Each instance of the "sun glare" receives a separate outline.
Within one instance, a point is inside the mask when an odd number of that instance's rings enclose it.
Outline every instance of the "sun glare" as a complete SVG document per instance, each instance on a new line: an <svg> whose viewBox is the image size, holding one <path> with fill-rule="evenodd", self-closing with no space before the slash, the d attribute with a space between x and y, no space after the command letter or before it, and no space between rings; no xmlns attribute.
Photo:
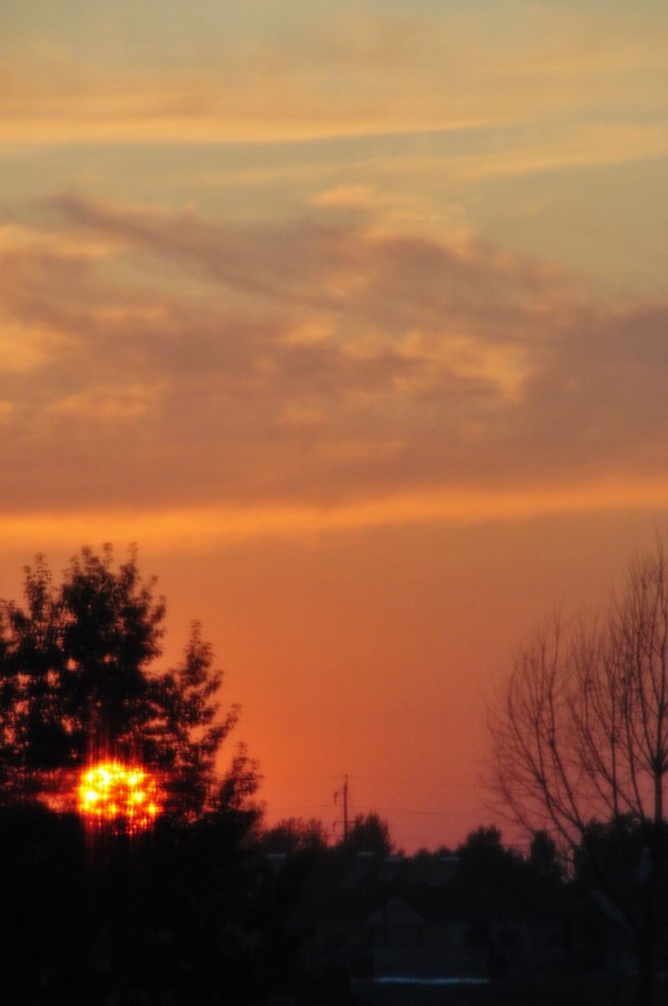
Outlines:
<svg viewBox="0 0 668 1006"><path fill-rule="evenodd" d="M151 827L161 810L159 785L155 777L139 766L127 765L117 761L105 761L86 768L82 773L77 793L77 807L79 812L88 821L102 825L108 824L133 833Z"/></svg>

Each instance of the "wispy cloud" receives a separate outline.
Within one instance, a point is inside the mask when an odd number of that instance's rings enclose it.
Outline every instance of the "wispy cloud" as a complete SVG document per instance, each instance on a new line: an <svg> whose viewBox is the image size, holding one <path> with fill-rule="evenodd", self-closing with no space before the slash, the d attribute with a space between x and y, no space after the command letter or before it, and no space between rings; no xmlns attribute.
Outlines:
<svg viewBox="0 0 668 1006"><path fill-rule="evenodd" d="M17 514L0 512L0 545L29 551L38 540L40 547L78 548L81 543L83 527L88 541L140 542L153 552L181 550L201 551L255 539L285 538L308 539L315 535L381 527L439 524L463 527L492 522L517 522L558 515L589 515L632 512L641 509L662 514L668 505L668 478L643 478L631 485L626 479L590 480L564 487L552 486L503 491L453 489L383 497L357 503L307 506L288 502L271 506L208 506L172 507L167 504L139 509L128 506L65 508L45 513L40 508Z"/></svg>
<svg viewBox="0 0 668 1006"><path fill-rule="evenodd" d="M648 18L622 19L607 10L604 16L539 5L534 8L524 5L485 20L477 11L428 17L375 16L343 10L315 24L307 20L283 37L225 35L201 42L196 55L165 65L158 50L146 49L144 69L112 60L95 62L85 49L74 54L51 44L17 44L4 60L0 81L0 122L5 143L286 141L312 138L466 128L517 121L537 124L572 113L604 121L609 108L632 122L641 108L648 117L665 111L665 37Z"/></svg>
<svg viewBox="0 0 668 1006"><path fill-rule="evenodd" d="M456 177L472 179L530 174L575 168L588 168L605 165L668 157L668 123L623 123L619 124L591 124L544 131L539 142L523 136L508 144L504 150L495 152L492 157L489 153L451 157L446 169Z"/></svg>
<svg viewBox="0 0 668 1006"><path fill-rule="evenodd" d="M43 205L36 218L2 246L3 332L0 383L4 434L0 451L5 515L27 510L104 510L132 507L156 514L210 507L239 526L238 508L275 515L267 524L287 527L296 513L330 513L332 522L411 512L445 516L520 512L523 506L570 506L578 497L628 501L634 491L618 490L623 479L634 479L637 494L657 493L654 479L665 463L668 304L600 304L554 269L463 237L452 242L395 232L391 221L354 198L352 209L341 194L291 222L242 224L64 197Z"/></svg>

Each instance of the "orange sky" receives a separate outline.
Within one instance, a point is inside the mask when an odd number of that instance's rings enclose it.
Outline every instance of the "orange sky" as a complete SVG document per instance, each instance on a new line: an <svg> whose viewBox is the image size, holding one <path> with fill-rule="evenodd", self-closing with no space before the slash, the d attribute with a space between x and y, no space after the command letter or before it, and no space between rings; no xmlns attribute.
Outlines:
<svg viewBox="0 0 668 1006"><path fill-rule="evenodd" d="M485 709L527 631L555 608L597 603L637 549L649 548L668 517L668 253L666 209L666 18L659 1L496 3L486 0L344 0L335 7L303 0L142 4L71 0L41 12L11 0L0 11L0 166L0 595L17 596L22 565L43 550L57 571L81 544L138 542L142 570L158 574L170 608L166 659L176 656L192 619L200 618L226 673L226 698L244 706L237 734L261 762L269 817L320 816L328 827L337 819L331 796L349 774L352 812L380 811L405 848L458 841L474 825L492 819L480 781L486 754Z"/></svg>

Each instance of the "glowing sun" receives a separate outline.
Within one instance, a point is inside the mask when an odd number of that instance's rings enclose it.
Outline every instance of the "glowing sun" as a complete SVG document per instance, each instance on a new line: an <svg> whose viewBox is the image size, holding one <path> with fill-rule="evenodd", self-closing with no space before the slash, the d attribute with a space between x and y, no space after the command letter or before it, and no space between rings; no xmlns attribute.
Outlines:
<svg viewBox="0 0 668 1006"><path fill-rule="evenodd" d="M149 828L161 811L160 792L156 778L139 766L124 764L118 761L105 761L86 768L82 773L77 792L77 809L90 823L111 824L131 832Z"/></svg>

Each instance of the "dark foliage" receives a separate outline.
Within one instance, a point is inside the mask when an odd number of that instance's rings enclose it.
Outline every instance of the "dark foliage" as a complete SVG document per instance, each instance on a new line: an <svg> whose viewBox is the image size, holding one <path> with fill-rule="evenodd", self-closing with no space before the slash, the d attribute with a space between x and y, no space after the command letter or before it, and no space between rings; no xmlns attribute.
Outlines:
<svg viewBox="0 0 668 1006"><path fill-rule="evenodd" d="M218 1006L259 1002L287 984L297 948L282 924L295 886L275 878L256 845L261 810L255 801L259 780L257 767L240 744L226 774L216 772L216 754L236 719L236 708L220 715L217 694L222 675L213 668L211 650L195 625L180 665L162 672L153 666L160 653L165 607L154 595L155 581L142 582L134 553L117 568L109 546L99 556L85 548L72 561L57 587L43 558L26 571L24 605L0 601L0 970L3 1002L11 1006L134 1004ZM89 826L73 811L78 769L95 757L136 759L160 775L170 798L152 830L128 835L119 827Z"/></svg>
<svg viewBox="0 0 668 1006"><path fill-rule="evenodd" d="M260 837L260 847L266 855L292 855L300 853L317 855L325 852L327 845L327 835L323 824L319 819L285 818L272 827L265 830Z"/></svg>
<svg viewBox="0 0 668 1006"><path fill-rule="evenodd" d="M195 623L180 665L165 671L155 670L154 661L161 655L165 601L154 597L155 581L142 581L134 552L116 569L110 545L99 556L86 547L73 559L57 587L43 556L25 570L24 605L0 600L0 777L4 802L65 791L69 773L99 756L137 759L166 775L174 795L174 810L189 817L203 812L215 794L215 757L220 746L237 719L236 707L221 715L216 697L222 674L213 667L212 652Z"/></svg>
<svg viewBox="0 0 668 1006"><path fill-rule="evenodd" d="M381 858L391 855L394 848L388 823L376 813L357 814L351 823L345 843L345 847L352 852L372 852Z"/></svg>
<svg viewBox="0 0 668 1006"><path fill-rule="evenodd" d="M153 831L132 838L100 832L88 835L76 815L56 815L44 808L26 805L0 809L3 854L0 860L0 966L2 970L3 1000L8 1006L121 1003L195 1003L199 1006L254 1003L287 981L296 949L283 932L284 905L275 882L246 840L249 823L240 814L211 811L189 824L164 816Z"/></svg>

